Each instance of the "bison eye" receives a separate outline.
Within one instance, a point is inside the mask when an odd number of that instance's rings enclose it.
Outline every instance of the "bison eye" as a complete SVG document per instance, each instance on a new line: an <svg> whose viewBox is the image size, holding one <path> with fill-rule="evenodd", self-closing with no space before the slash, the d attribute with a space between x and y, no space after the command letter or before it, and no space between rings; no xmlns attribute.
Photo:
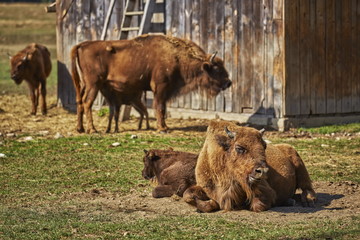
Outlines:
<svg viewBox="0 0 360 240"><path fill-rule="evenodd" d="M246 153L247 151L244 147L240 146L235 146L235 149L237 153L242 154Z"/></svg>

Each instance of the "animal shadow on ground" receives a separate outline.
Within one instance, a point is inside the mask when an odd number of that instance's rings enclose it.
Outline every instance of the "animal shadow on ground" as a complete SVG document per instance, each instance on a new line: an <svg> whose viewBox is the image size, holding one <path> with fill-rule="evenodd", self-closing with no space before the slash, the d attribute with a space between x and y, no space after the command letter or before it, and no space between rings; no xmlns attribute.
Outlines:
<svg viewBox="0 0 360 240"><path fill-rule="evenodd" d="M335 200L343 198L345 196L342 194L335 194L321 193L317 193L317 200L315 203L315 207L303 207L301 203L301 198L300 194L295 194L294 198L296 201L296 205L294 206L284 206L271 208L271 211L279 212L283 212L290 213L288 212L297 213L314 213L319 211L328 210L340 210L344 208L342 207L331 207L327 208L326 206L332 205L331 204L331 202Z"/></svg>
<svg viewBox="0 0 360 240"><path fill-rule="evenodd" d="M192 126L176 127L170 129L170 130L183 131L187 132L188 131L202 132L206 132L207 131L207 127L209 126L205 125L192 125Z"/></svg>

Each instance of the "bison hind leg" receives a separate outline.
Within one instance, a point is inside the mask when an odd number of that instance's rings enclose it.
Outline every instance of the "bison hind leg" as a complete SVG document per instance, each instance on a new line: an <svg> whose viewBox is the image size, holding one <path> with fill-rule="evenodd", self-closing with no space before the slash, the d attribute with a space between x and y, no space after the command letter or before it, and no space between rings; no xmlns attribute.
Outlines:
<svg viewBox="0 0 360 240"><path fill-rule="evenodd" d="M174 193L174 191L171 185L157 185L159 186L155 187L152 193L152 195L155 199L156 198L171 197Z"/></svg>
<svg viewBox="0 0 360 240"><path fill-rule="evenodd" d="M305 207L315 207L315 204L314 204L316 201L317 200L315 191L312 189L302 189L301 198L302 205Z"/></svg>

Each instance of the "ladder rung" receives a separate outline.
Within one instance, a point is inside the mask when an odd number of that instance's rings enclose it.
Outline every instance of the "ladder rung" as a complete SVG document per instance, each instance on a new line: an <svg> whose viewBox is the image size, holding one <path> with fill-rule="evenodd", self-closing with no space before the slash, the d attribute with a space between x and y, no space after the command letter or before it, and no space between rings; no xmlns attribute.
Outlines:
<svg viewBox="0 0 360 240"><path fill-rule="evenodd" d="M145 13L142 11L134 11L132 12L126 12L125 15L128 16L142 15Z"/></svg>
<svg viewBox="0 0 360 240"><path fill-rule="evenodd" d="M123 31L137 31L141 28L137 27L124 27L120 30Z"/></svg>

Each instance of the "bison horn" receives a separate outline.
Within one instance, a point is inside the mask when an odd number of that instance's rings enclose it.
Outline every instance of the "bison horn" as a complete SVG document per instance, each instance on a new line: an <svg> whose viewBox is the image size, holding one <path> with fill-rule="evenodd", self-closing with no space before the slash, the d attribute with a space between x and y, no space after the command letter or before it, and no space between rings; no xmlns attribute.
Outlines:
<svg viewBox="0 0 360 240"><path fill-rule="evenodd" d="M211 55L210 59L210 63L213 63L213 61L217 53L217 51L216 51Z"/></svg>
<svg viewBox="0 0 360 240"><path fill-rule="evenodd" d="M229 137L229 138L233 139L235 136L236 135L232 132L226 127L225 126L225 131Z"/></svg>
<svg viewBox="0 0 360 240"><path fill-rule="evenodd" d="M145 149L143 150L145 154L149 153L147 152L149 151Z"/></svg>
<svg viewBox="0 0 360 240"><path fill-rule="evenodd" d="M22 60L25 61L29 58L28 57L29 53L26 53L26 54L23 58Z"/></svg>
<svg viewBox="0 0 360 240"><path fill-rule="evenodd" d="M10 60L12 59L12 57L7 51L7 54Z"/></svg>
<svg viewBox="0 0 360 240"><path fill-rule="evenodd" d="M264 127L263 129L259 130L260 134L263 135L265 131Z"/></svg>

